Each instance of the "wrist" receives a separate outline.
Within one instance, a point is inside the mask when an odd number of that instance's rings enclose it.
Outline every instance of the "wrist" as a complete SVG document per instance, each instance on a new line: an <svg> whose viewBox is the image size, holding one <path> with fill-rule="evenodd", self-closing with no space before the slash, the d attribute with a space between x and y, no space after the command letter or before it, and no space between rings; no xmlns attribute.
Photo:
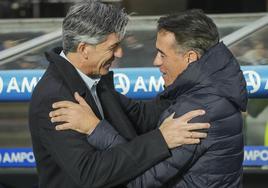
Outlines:
<svg viewBox="0 0 268 188"><path fill-rule="evenodd" d="M89 135L95 130L98 125L99 125L100 121L97 117L93 122L91 121L90 125L91 123L90 129L87 131L87 135Z"/></svg>

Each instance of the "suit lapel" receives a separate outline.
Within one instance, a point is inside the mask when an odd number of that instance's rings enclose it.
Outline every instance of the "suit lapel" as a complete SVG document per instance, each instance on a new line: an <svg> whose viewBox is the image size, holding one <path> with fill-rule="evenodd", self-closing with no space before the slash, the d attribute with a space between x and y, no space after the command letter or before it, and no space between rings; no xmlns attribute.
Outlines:
<svg viewBox="0 0 268 188"><path fill-rule="evenodd" d="M102 76L102 77L97 87L98 94L101 102L105 117L120 134L121 135L127 139L131 140L132 139L137 135L135 130L134 127L125 113L121 107L121 106L115 93L116 92L113 87L113 74L111 71L108 75Z"/></svg>
<svg viewBox="0 0 268 188"><path fill-rule="evenodd" d="M114 127L121 135L127 139L131 140L136 136L136 132L130 121L121 107L114 93L113 82L113 73L111 72L107 75L102 77L98 85L97 86L97 90L98 94L104 113L105 119L114 126ZM74 94L74 92L78 92L86 101L91 107L93 111L99 119L102 119L101 115L99 111L91 93L73 65L59 55L62 49L57 47L54 51L46 53L46 56L49 62L56 66L57 71L62 78L72 94Z"/></svg>
<svg viewBox="0 0 268 188"><path fill-rule="evenodd" d="M46 55L47 58L50 63L54 64L58 72L62 78L72 94L74 95L75 92L78 92L86 101L91 107L93 111L99 119L102 119L101 115L98 109L93 97L91 93L82 79L79 74L76 70L74 66L65 59L60 56L59 53L60 53L62 49L60 48L56 48L55 50L51 52L47 52Z"/></svg>

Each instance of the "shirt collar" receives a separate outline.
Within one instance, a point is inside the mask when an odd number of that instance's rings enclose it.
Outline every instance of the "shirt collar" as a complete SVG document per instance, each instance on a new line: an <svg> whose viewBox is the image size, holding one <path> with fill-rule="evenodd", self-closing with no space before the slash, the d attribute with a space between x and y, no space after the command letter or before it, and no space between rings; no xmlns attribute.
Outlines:
<svg viewBox="0 0 268 188"><path fill-rule="evenodd" d="M83 80L86 84L89 89L91 90L93 86L93 85L98 83L100 79L93 79L84 74L84 73L75 67L77 71ZM70 61L66 56L63 51L61 51L60 56L67 60L69 63Z"/></svg>

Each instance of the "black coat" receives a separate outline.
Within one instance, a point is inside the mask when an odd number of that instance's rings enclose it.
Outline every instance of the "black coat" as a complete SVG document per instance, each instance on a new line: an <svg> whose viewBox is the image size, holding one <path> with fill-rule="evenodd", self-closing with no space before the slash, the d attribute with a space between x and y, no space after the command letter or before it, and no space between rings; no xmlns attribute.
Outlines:
<svg viewBox="0 0 268 188"><path fill-rule="evenodd" d="M33 93L30 105L29 116L29 123L32 139L33 149L36 161L39 179L39 188L100 188L117 186L129 180L158 162L170 156L170 153L164 140L159 130L153 131L145 135L134 138L136 134L130 122L124 114L120 106L106 90L105 82L101 81L97 87L104 112L105 118L113 124L117 130L127 139L132 139L131 143L123 144L106 151L99 151L87 142L87 135L81 134L74 131L55 131L55 124L52 124L49 117L49 113L52 109L52 103L57 101L64 100L74 101L73 95L76 90L87 102L92 108L96 115L100 118L100 114L90 92L74 67L67 61L58 55L62 49L56 49L55 52L48 53L47 57L50 64L44 75L37 85ZM168 106L162 105L163 109Z"/></svg>
<svg viewBox="0 0 268 188"><path fill-rule="evenodd" d="M193 63L175 80L173 84L166 88L164 92L160 94L160 100L170 99L173 103L161 116L158 125L167 117L174 112L176 112L175 117L180 116L187 112L197 109L204 109L206 114L193 119L192 122L210 122L211 126L208 131L208 137L202 140L200 144L196 145L185 145L172 150L172 157L156 165L129 183L127 187L139 188L143 187L150 188L162 187L205 188L215 188L224 187L229 188L241 186L243 154L243 137L242 130L243 124L241 112L246 110L247 98L246 83L239 65L231 53L222 42L219 44L213 47L199 60ZM105 129L106 130L97 135L93 134L88 140L91 144L100 149L108 149L120 143L124 143L127 141L117 136L111 136L117 134L115 130ZM133 111L129 106L134 106L135 102L121 96L122 105L127 113ZM136 103L136 114L129 113L130 119L134 119L138 117L137 115L147 113ZM100 134L107 135L104 139L100 140L96 137L103 137ZM115 139L106 140L110 138L117 138ZM146 117L151 117L148 113Z"/></svg>

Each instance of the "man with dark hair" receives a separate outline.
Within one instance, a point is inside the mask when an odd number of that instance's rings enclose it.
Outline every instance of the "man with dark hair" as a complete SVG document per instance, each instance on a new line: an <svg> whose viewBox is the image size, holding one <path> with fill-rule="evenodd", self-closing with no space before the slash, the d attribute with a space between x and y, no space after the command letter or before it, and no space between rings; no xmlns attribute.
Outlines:
<svg viewBox="0 0 268 188"><path fill-rule="evenodd" d="M207 123L194 125L187 122L194 117L203 114L201 110L192 112L180 118L163 122L161 127L138 137L133 126L115 98L107 89L105 79L110 79L111 74L103 76L100 81L100 76L107 74L113 60L122 56L122 50L119 44L124 35L128 18L125 12L114 7L94 0L88 0L76 4L71 7L63 22L63 48L58 48L45 54L50 64L44 75L37 85L32 96L29 115L29 123L39 179L39 188L78 188L112 187L128 181L162 160L170 156L170 149L181 145L198 143L200 138L206 137L206 133L191 132L192 130L208 128ZM86 103L92 108L97 117L85 120L87 124L92 126L87 132L88 135L101 134L101 130L94 130L97 125L99 129L104 126L111 128L112 124L123 137L131 141L125 144L121 144L105 151L99 151L87 142L87 135L69 130L61 132L55 130L55 123L50 122L49 113L52 109L53 102L61 100L75 101L73 95L76 91L85 98ZM146 105L146 109L158 115L168 106L169 100L150 105ZM151 123L157 123L149 119L148 127ZM143 118L142 114L139 118Z"/></svg>
<svg viewBox="0 0 268 188"><path fill-rule="evenodd" d="M223 43L219 41L219 35L216 26L211 19L199 10L190 10L179 14L161 17L158 22L158 30L156 46L158 52L153 63L160 69L165 82L165 90L160 95L160 100L169 100L173 102L163 113L160 117L158 125L160 125L166 117L175 112L175 118L188 111L198 109L205 109L207 113L194 119L190 122L211 122L211 127L208 131L208 137L204 139L198 145L185 145L171 150L172 156L151 168L135 179L128 183L128 187L188 187L199 188L210 187L216 188L223 187L237 187L241 186L243 154L243 139L242 128L243 124L241 112L246 110L247 98L246 83L239 65L231 53ZM108 150L118 144L126 142L115 130L107 129L101 133L89 136L88 140L90 144L101 150ZM77 130L82 128L86 130L87 124L82 124L76 123L76 119L87 119L93 116L82 112L78 107L76 112L81 112L78 117L66 119L62 118L61 120L69 122L69 126L59 125L58 130L69 129ZM72 117L72 105L76 107L80 105L68 103L65 115L67 117ZM58 121L62 116L59 109L51 113L52 119ZM119 95L123 108L128 112L128 99ZM66 107L67 102L60 102L55 105L57 107ZM78 97L79 102L83 104L83 99ZM130 119L138 118L134 116Z"/></svg>

